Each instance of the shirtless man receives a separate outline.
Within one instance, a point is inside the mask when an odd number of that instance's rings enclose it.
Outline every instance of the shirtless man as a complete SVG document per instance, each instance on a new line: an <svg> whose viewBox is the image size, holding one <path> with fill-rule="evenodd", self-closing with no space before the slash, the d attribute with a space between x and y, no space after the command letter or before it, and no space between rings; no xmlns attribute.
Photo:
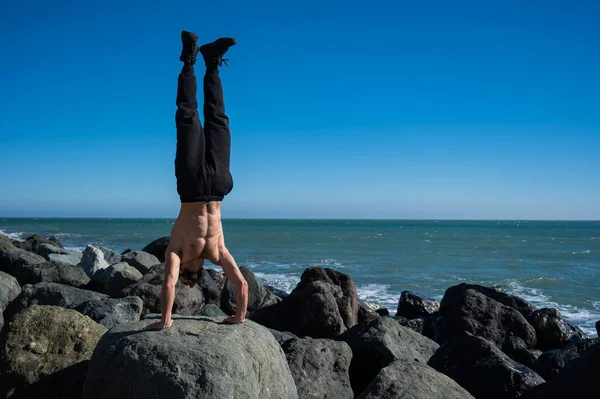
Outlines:
<svg viewBox="0 0 600 399"><path fill-rule="evenodd" d="M233 189L233 180L229 170L230 164L230 142L229 120L225 113L223 93L218 67L225 61L222 57L236 42L231 38L222 38L199 47L195 33L182 31L183 48L180 59L184 64L178 78L176 122L177 132L177 145L175 161L175 172L177 180L177 189L181 202L180 211L171 231L170 242L165 254L165 271L161 297L162 319L146 327L150 329L163 329L172 326L171 318L177 280L191 287L196 284L205 259L216 265L221 266L226 276L236 287L237 310L235 315L224 320L228 323L244 323L246 314L248 298L247 283L225 245L220 209L222 200ZM196 97L197 88L194 66L198 52L204 58L206 69L204 80L204 131L200 122L197 110L198 104Z"/></svg>

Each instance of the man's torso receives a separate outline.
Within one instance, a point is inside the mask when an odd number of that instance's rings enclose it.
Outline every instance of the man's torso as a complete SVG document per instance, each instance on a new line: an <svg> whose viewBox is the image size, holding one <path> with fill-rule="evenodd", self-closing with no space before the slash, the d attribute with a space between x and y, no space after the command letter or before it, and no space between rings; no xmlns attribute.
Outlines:
<svg viewBox="0 0 600 399"><path fill-rule="evenodd" d="M201 256L206 259L214 258L219 249L219 243L222 238L221 212L220 210L221 202L196 202L192 203L183 203L181 207L180 213L173 226L170 238L170 248L179 254L182 263Z"/></svg>

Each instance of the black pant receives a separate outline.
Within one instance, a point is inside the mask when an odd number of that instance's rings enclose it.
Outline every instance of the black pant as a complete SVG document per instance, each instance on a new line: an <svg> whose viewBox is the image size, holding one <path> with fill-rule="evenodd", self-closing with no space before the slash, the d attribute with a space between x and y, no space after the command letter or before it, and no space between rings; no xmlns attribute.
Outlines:
<svg viewBox="0 0 600 399"><path fill-rule="evenodd" d="M230 153L231 139L229 127L229 119L225 114L225 110L222 85L216 65L207 69L204 78L204 130L198 116L197 86L193 65L185 64L178 78L176 122L177 132L177 143L175 163L175 173L177 181L177 189L181 202L200 202L221 201L233 189L233 181L230 171Z"/></svg>

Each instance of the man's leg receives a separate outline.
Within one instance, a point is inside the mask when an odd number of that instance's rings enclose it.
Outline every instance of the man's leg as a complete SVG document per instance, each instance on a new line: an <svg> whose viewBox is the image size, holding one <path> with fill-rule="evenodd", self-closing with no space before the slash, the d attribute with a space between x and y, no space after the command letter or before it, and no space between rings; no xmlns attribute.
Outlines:
<svg viewBox="0 0 600 399"><path fill-rule="evenodd" d="M204 173L205 157L205 139L198 113L197 90L197 83L194 71L194 65L198 48L196 42L197 38L195 34L183 31L182 35L183 49L180 59L184 64L178 79L177 95L176 99L177 109L175 118L177 130L177 143L175 165L175 170L177 181L177 189L182 202L194 202L199 200L198 196L206 193L203 184L205 180L197 178Z"/></svg>
<svg viewBox="0 0 600 399"><path fill-rule="evenodd" d="M215 196L225 196L230 193L233 187L233 181L230 171L230 160L231 138L229 126L229 119L225 113L225 108L222 84L219 74L219 67L223 62L222 57L231 45L235 45L235 39L227 38L221 38L214 42L203 45L200 49L206 63L206 72L204 78L204 121L206 144L206 162L212 174L211 179L211 187Z"/></svg>

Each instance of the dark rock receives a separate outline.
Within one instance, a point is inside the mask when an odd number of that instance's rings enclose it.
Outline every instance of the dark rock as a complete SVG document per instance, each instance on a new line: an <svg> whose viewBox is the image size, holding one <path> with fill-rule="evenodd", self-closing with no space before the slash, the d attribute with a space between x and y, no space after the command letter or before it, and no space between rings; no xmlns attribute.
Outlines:
<svg viewBox="0 0 600 399"><path fill-rule="evenodd" d="M92 278L98 273L103 270L109 267L108 262L104 258L104 253L100 249L90 245L88 245L83 252L83 256L81 260L80 265L89 277Z"/></svg>
<svg viewBox="0 0 600 399"><path fill-rule="evenodd" d="M260 281L256 279L255 275L249 267L243 266L238 269L244 277L248 285L248 305L247 307L248 317L251 317L253 313L259 309L272 305L280 301L279 299L269 291L265 289ZM236 287L228 279L221 295L220 301L221 309L231 315L235 314L237 306L236 305Z"/></svg>
<svg viewBox="0 0 600 399"><path fill-rule="evenodd" d="M491 342L480 337L475 336L467 332L463 332L455 335L437 350L427 364L450 377L477 398L495 399L516 398L528 390L544 382L543 378L531 370L511 359Z"/></svg>
<svg viewBox="0 0 600 399"><path fill-rule="evenodd" d="M346 328L347 329L357 324L358 310L358 296L355 284L349 276L343 273L328 268L314 267L310 267L305 270L301 276L301 280L292 292L301 291L307 286L314 282L319 281L340 287L342 295L336 296L339 312Z"/></svg>
<svg viewBox="0 0 600 399"><path fill-rule="evenodd" d="M559 375L560 371L569 365L574 360L585 354L591 347L599 342L598 339L592 339L571 343L561 349L557 349L545 352L541 355L533 365L532 369L542 376L547 381L555 379Z"/></svg>
<svg viewBox="0 0 600 399"><path fill-rule="evenodd" d="M543 352L541 350L533 349L521 349L510 355L510 357L517 362L537 372L539 371L533 368L534 365Z"/></svg>
<svg viewBox="0 0 600 399"><path fill-rule="evenodd" d="M228 315L220 309L217 305L213 304L205 304L196 314L197 316L216 317L225 317Z"/></svg>
<svg viewBox="0 0 600 399"><path fill-rule="evenodd" d="M353 356L350 371L351 384L355 394L362 392L376 376L380 370L396 360L410 361L418 361L425 364L437 349L439 345L433 341L409 329L402 326L395 320L389 317L381 317L372 321L359 324L350 329L335 339L348 343L353 352Z"/></svg>
<svg viewBox="0 0 600 399"><path fill-rule="evenodd" d="M74 309L89 317L96 322L101 324L109 329L117 325L132 322L139 321L143 308L143 301L138 297L133 296L120 299L110 298L105 298L86 301Z"/></svg>
<svg viewBox="0 0 600 399"><path fill-rule="evenodd" d="M51 254L47 256L47 260L49 261L53 261L70 264L70 265L74 266L78 266L81 262L82 257L81 253L70 253L68 254Z"/></svg>
<svg viewBox="0 0 600 399"><path fill-rule="evenodd" d="M291 339L284 342L281 347L285 353L289 367L297 388L299 398L312 398L345 399L354 397L350 382L348 372L352 356L352 351L346 343L325 339L302 338L304 339Z"/></svg>
<svg viewBox="0 0 600 399"><path fill-rule="evenodd" d="M98 246L97 248L103 253L105 261L110 265L113 265L121 262L122 260L122 255L115 251L109 248L102 246Z"/></svg>
<svg viewBox="0 0 600 399"><path fill-rule="evenodd" d="M217 285L218 288L220 292L223 291L224 288L227 280L225 275L213 269L206 269L210 276Z"/></svg>
<svg viewBox="0 0 600 399"><path fill-rule="evenodd" d="M161 263L156 256L155 256L143 251L132 251L122 256L122 261L125 262L134 267L143 274L145 274L154 266Z"/></svg>
<svg viewBox="0 0 600 399"><path fill-rule="evenodd" d="M21 287L18 282L16 278L9 274L0 271L0 311L3 311L8 305L12 301L21 293Z"/></svg>
<svg viewBox="0 0 600 399"><path fill-rule="evenodd" d="M79 288L87 285L90 281L90 279L81 267L66 263L55 261L46 261L46 262L35 264L26 264L15 267L15 276L21 285L36 284L41 282L56 283L67 285Z"/></svg>
<svg viewBox="0 0 600 399"><path fill-rule="evenodd" d="M598 382L598 376L600 376L600 343L596 343L588 349L584 355L571 361L570 364L561 371L556 378L544 384L538 386L526 394L522 396L522 399L541 399L568 398L573 397L589 399L595 399L600 398L600 385Z"/></svg>
<svg viewBox="0 0 600 399"><path fill-rule="evenodd" d="M40 244L36 253L41 256L48 260L51 259L50 255L70 255L79 259L79 262L83 256L81 252L69 250L62 248L57 247L51 244Z"/></svg>
<svg viewBox="0 0 600 399"><path fill-rule="evenodd" d="M375 314L376 313L380 316L389 316L390 314L388 309L384 308L379 308L375 310Z"/></svg>
<svg viewBox="0 0 600 399"><path fill-rule="evenodd" d="M535 311L530 318L530 322L535 329L537 334L537 347L542 350L547 350L559 348L563 346L570 341L583 339L577 331L572 328L563 317L557 309L551 308L543 308Z"/></svg>
<svg viewBox="0 0 600 399"><path fill-rule="evenodd" d="M34 305L44 305L57 306L69 309L74 309L86 301L105 298L105 295L73 287L56 283L47 283L44 282L33 285L29 285L23 286L21 294L10 303L5 312L5 321L11 320L14 315L23 310Z"/></svg>
<svg viewBox="0 0 600 399"><path fill-rule="evenodd" d="M211 276L207 269L202 269L198 282L198 284L204 296L206 304L220 304L221 298L221 290Z"/></svg>
<svg viewBox="0 0 600 399"><path fill-rule="evenodd" d="M439 318L439 316L430 316L422 318L423 322L422 332L421 333L425 336L431 339L435 338L435 327Z"/></svg>
<svg viewBox="0 0 600 399"><path fill-rule="evenodd" d="M289 295L290 294L285 291L269 285L263 285L263 287L272 293L276 296L282 299L287 298Z"/></svg>
<svg viewBox="0 0 600 399"><path fill-rule="evenodd" d="M158 239L145 246L142 250L143 251L153 255L158 259L160 263L165 262L165 253L169 245L170 241L170 237L166 236Z"/></svg>
<svg viewBox="0 0 600 399"><path fill-rule="evenodd" d="M472 289L462 290L460 285L447 290L440 308L440 322L436 326L436 333L435 340L440 344L445 343L455 335L465 331L486 339L494 343L507 354L511 354L521 349L534 348L536 344L536 334L534 329L527 321L520 312Z"/></svg>
<svg viewBox="0 0 600 399"><path fill-rule="evenodd" d="M410 291L403 291L399 300L396 316L400 316L412 319L419 317L431 316L436 313L439 309L440 304L439 301L429 298L427 298L417 293Z"/></svg>
<svg viewBox="0 0 600 399"><path fill-rule="evenodd" d="M9 241L11 242L13 246L17 248L22 249L24 241L20 241L11 239ZM0 237L3 237L1 234Z"/></svg>
<svg viewBox="0 0 600 399"><path fill-rule="evenodd" d="M4 321L3 312L0 308L0 332L1 332L4 326Z"/></svg>
<svg viewBox="0 0 600 399"><path fill-rule="evenodd" d="M410 329L420 334L424 335L423 333L425 321L421 318L416 319L412 319L410 320L406 318L398 316L391 317L392 316L388 316L386 317L390 317L393 319L401 325Z"/></svg>
<svg viewBox="0 0 600 399"><path fill-rule="evenodd" d="M13 394L10 399L35 399L39 398L48 399L82 399L83 385L87 372L89 361L86 360L61 369L49 375L41 375L38 382L24 387Z"/></svg>
<svg viewBox="0 0 600 399"><path fill-rule="evenodd" d="M597 321L595 325L597 333L597 335L600 339L600 321Z"/></svg>
<svg viewBox="0 0 600 399"><path fill-rule="evenodd" d="M395 399L399 398L406 399L474 399L472 395L454 381L445 375L426 365L418 362L395 361L381 370L377 376L356 399Z"/></svg>
<svg viewBox="0 0 600 399"><path fill-rule="evenodd" d="M303 286L301 290L294 290L289 297L271 306L261 308L252 314L251 319L267 327L282 331L289 331L300 337L309 336L315 338L334 338L346 329L342 318L339 312L338 300L343 296L340 286L318 281Z"/></svg>
<svg viewBox="0 0 600 399"><path fill-rule="evenodd" d="M143 314L154 313L161 313L161 308L160 304L162 284L163 283L165 264L159 264L154 267L136 283L124 289L121 296L137 296L141 298L144 305ZM203 294L197 286L191 288L177 282L174 303L172 312L174 314L190 316L196 314L204 304Z"/></svg>
<svg viewBox="0 0 600 399"><path fill-rule="evenodd" d="M91 359L83 395L87 399L120 398L137 399L160 398L178 399L265 398L296 399L298 395L284 354L280 346L268 330L250 321L240 325L233 326L222 323L223 318L175 317L173 324L169 329L158 331L143 330L147 326L161 317L157 315L143 321L116 326L101 338Z"/></svg>
<svg viewBox="0 0 600 399"><path fill-rule="evenodd" d="M287 332L283 332L276 330L272 329L268 329L276 339L280 345L282 345L287 341L293 339L298 339L298 337L291 333Z"/></svg>
<svg viewBox="0 0 600 399"><path fill-rule="evenodd" d="M120 254L123 255L130 253L131 251L132 253L132 249L127 249Z"/></svg>
<svg viewBox="0 0 600 399"><path fill-rule="evenodd" d="M89 318L73 310L52 306L33 306L17 314L3 332L2 340L0 344L0 368L2 393L6 395L7 391L14 389L17 397L28 385L38 383L41 377L49 376L61 370L77 364L90 358L98 340L106 332L106 328L96 323Z"/></svg>
<svg viewBox="0 0 600 399"><path fill-rule="evenodd" d="M43 254L39 252L39 247L44 244L48 244L58 248L65 248L62 244L57 238L53 237L47 238L38 234L34 234L21 243L20 247L25 250L41 255Z"/></svg>
<svg viewBox="0 0 600 399"><path fill-rule="evenodd" d="M358 323L361 323L366 321L370 321L380 316L379 315L379 314L367 304L359 299L359 306L358 310L357 319Z"/></svg>
<svg viewBox="0 0 600 399"><path fill-rule="evenodd" d="M8 238L0 234L0 271L13 275L15 266L23 266L45 262L44 258L38 255L22 249L16 248Z"/></svg>
<svg viewBox="0 0 600 399"><path fill-rule="evenodd" d="M122 291L126 288L138 282L142 278L142 274L135 268L124 262L114 264L105 269L101 269L95 274L93 278L98 284L99 291L112 297L118 298L122 296Z"/></svg>

